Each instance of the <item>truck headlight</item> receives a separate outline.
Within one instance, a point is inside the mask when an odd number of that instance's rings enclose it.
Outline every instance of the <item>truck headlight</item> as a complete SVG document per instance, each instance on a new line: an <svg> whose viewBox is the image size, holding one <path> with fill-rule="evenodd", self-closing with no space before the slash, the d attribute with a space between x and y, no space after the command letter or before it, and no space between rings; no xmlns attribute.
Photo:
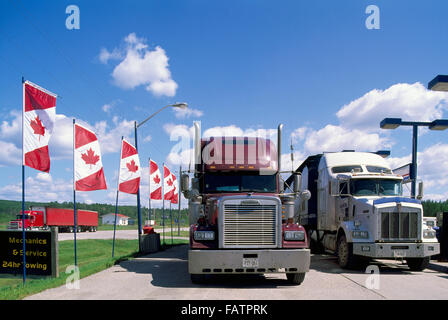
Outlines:
<svg viewBox="0 0 448 320"><path fill-rule="evenodd" d="M198 241L202 241L213 240L215 239L215 232L213 231L195 231L194 234L194 240Z"/></svg>
<svg viewBox="0 0 448 320"><path fill-rule="evenodd" d="M369 236L368 231L363 231L355 230L357 231L352 231L352 237L354 238L367 239Z"/></svg>
<svg viewBox="0 0 448 320"><path fill-rule="evenodd" d="M304 241L305 239L305 232L303 231L285 231L284 234L284 240L287 241Z"/></svg>
<svg viewBox="0 0 448 320"><path fill-rule="evenodd" d="M423 231L423 237L426 238L434 238L436 237L436 233L435 231L430 229L427 229Z"/></svg>

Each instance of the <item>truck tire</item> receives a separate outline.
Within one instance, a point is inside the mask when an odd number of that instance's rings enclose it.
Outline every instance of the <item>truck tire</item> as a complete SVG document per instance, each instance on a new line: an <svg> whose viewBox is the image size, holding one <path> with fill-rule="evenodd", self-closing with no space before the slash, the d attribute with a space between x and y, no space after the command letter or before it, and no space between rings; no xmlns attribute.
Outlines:
<svg viewBox="0 0 448 320"><path fill-rule="evenodd" d="M353 249L352 244L347 243L345 235L341 235L338 240L337 247L337 254L339 266L342 268L349 269L353 269L358 266L357 265L357 260L355 256L353 254Z"/></svg>
<svg viewBox="0 0 448 320"><path fill-rule="evenodd" d="M407 264L411 271L422 271L427 268L430 262L430 257L425 257L423 258L412 258L406 259Z"/></svg>
<svg viewBox="0 0 448 320"><path fill-rule="evenodd" d="M197 284L201 284L205 282L205 275L201 274L190 274L191 280L192 283Z"/></svg>
<svg viewBox="0 0 448 320"><path fill-rule="evenodd" d="M304 281L305 277L305 273L286 273L287 280L291 283L295 285L299 285Z"/></svg>

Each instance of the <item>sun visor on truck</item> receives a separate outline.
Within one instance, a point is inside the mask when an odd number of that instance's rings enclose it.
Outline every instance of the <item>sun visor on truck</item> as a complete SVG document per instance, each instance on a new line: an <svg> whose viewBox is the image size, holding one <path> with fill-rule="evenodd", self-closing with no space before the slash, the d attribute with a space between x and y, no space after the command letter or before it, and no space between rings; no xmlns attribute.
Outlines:
<svg viewBox="0 0 448 320"><path fill-rule="evenodd" d="M202 163L206 171L263 171L265 174L269 172L275 173L278 169L277 156L277 150L275 145L271 140L257 137L213 137L201 140L202 159Z"/></svg>

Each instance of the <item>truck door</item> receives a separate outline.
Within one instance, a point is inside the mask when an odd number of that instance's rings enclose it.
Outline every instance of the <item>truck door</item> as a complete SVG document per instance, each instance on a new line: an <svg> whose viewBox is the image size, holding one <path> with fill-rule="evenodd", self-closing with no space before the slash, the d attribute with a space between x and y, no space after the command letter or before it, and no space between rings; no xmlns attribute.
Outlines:
<svg viewBox="0 0 448 320"><path fill-rule="evenodd" d="M322 168L319 172L317 184L318 214L318 229L326 229L327 213L328 181L326 172L326 168Z"/></svg>

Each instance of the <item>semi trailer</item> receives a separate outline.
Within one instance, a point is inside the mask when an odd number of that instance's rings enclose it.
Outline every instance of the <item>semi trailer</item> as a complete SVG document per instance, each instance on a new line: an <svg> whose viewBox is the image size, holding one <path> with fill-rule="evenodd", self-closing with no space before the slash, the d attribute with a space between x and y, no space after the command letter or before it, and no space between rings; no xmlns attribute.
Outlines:
<svg viewBox="0 0 448 320"><path fill-rule="evenodd" d="M25 230L44 230L50 227L58 227L58 232L74 232L74 209L54 208L45 206L43 207L32 206L30 209L25 211L25 216L23 217L22 212L16 216L16 219L9 222L8 229L13 230L21 230L23 218L25 218ZM97 231L98 223L98 213L95 211L77 209L77 232L83 232L88 231L93 232Z"/></svg>
<svg viewBox="0 0 448 320"><path fill-rule="evenodd" d="M183 174L181 180L182 192L189 201L190 237L190 245L188 253L188 268L192 282L201 282L210 274L252 274L285 273L287 280L297 285L303 282L310 265L310 253L307 236L304 228L293 221L295 201L306 200L310 192L295 190L289 193L284 192L283 185L280 181L281 135L282 125L277 129L277 146L274 139L258 137L238 137L226 136L201 138L199 122L194 122L195 138L194 149L195 161L194 176L190 182L189 174ZM300 186L300 175L295 175L294 179Z"/></svg>
<svg viewBox="0 0 448 320"><path fill-rule="evenodd" d="M371 259L405 259L411 270L423 270L429 265L430 256L440 253L440 246L437 241L435 231L423 222L423 208L420 200L423 195L420 190L418 199L403 196L403 177L393 173L384 157L376 153L350 151L318 154L310 156L295 170L302 174L303 182L302 187L310 190L312 198L296 206L297 222L305 227L310 238L310 245L312 252L331 252L337 254L339 265L344 268L352 268L364 265ZM290 177L285 183L292 183L294 177Z"/></svg>

